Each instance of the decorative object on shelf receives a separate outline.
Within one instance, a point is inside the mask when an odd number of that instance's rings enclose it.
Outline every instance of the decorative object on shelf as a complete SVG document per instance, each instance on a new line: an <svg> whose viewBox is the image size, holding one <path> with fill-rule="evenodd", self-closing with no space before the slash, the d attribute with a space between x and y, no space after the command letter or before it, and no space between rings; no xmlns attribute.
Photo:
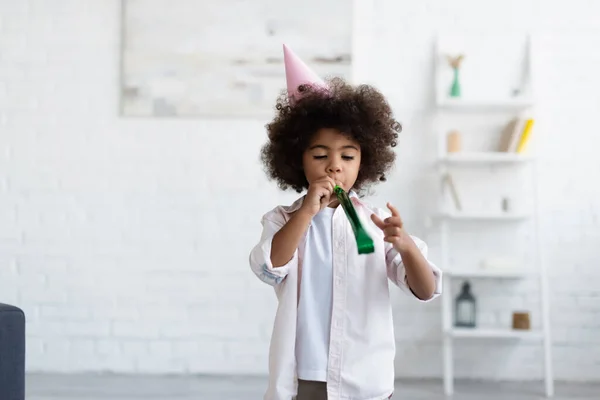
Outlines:
<svg viewBox="0 0 600 400"><path fill-rule="evenodd" d="M464 282L462 286L461 293L456 297L455 326L460 327L474 328L476 325L476 301L470 290L470 286L469 282Z"/></svg>
<svg viewBox="0 0 600 400"><path fill-rule="evenodd" d="M447 56L448 61L454 72L454 76L452 84L450 90L450 97L461 97L461 87L459 78L459 74L460 66L464 58L463 54L454 57L450 56Z"/></svg>
<svg viewBox="0 0 600 400"><path fill-rule="evenodd" d="M512 203L510 198L506 197L505 196L502 200L502 211L507 212L513 211L512 210Z"/></svg>
<svg viewBox="0 0 600 400"><path fill-rule="evenodd" d="M528 92L531 84L530 79L531 60L527 56L528 51L529 53L531 43L530 45L529 40L526 45L524 61L521 71L519 82L516 81L511 93L513 97L517 97L522 96Z"/></svg>
<svg viewBox="0 0 600 400"><path fill-rule="evenodd" d="M443 183L448 185L456 210L461 210L462 208L456 187L450 173L448 173L444 176L443 181Z"/></svg>
<svg viewBox="0 0 600 400"><path fill-rule="evenodd" d="M530 317L528 312L515 312L513 313L512 324L512 328L516 330L531 330Z"/></svg>
<svg viewBox="0 0 600 400"><path fill-rule="evenodd" d="M449 153L453 153L460 152L462 147L462 143L460 131L454 130L450 132L449 132L447 136L447 152Z"/></svg>

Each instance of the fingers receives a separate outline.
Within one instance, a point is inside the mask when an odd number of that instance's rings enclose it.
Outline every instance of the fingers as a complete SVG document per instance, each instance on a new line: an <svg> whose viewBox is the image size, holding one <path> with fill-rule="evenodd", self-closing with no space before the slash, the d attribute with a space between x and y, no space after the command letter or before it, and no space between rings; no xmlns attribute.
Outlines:
<svg viewBox="0 0 600 400"><path fill-rule="evenodd" d="M314 182L313 185L317 187L320 206L320 209L323 209L328 206L331 202L331 198L334 192L335 182L330 178L326 176Z"/></svg>
<svg viewBox="0 0 600 400"><path fill-rule="evenodd" d="M336 183L332 178L328 177L327 176L327 181L331 187L331 191L333 192L336 185Z"/></svg>
<svg viewBox="0 0 600 400"><path fill-rule="evenodd" d="M386 242L391 243L393 244L397 242L400 238L399 236L385 236L383 240Z"/></svg>
<svg viewBox="0 0 600 400"><path fill-rule="evenodd" d="M318 185L318 187L326 191L326 193L322 192L320 194L320 203L321 209L325 208L328 205L336 201L337 200L334 194L336 185L339 185L341 188L341 183L336 181L332 178L328 176L324 176L314 182L314 185Z"/></svg>
<svg viewBox="0 0 600 400"><path fill-rule="evenodd" d="M397 227L401 228L403 225L402 219L399 217L389 217L384 220L381 220L376 214L372 214L371 218L376 225L382 230L389 226L392 227Z"/></svg>
<svg viewBox="0 0 600 400"><path fill-rule="evenodd" d="M332 184L334 188L337 184L338 186L338 182L336 181L332 178L328 176L327 177L328 181L332 183Z"/></svg>
<svg viewBox="0 0 600 400"><path fill-rule="evenodd" d="M329 192L333 192L335 186L335 182L330 178L326 176L326 177L321 178L310 183L310 187L311 187L320 191L321 190L325 190Z"/></svg>
<svg viewBox="0 0 600 400"><path fill-rule="evenodd" d="M397 209L389 202L387 205L393 215L383 220L375 214L371 214L371 219L379 229L381 229L384 235L384 241L394 244L394 245L400 241L403 235L403 222L401 218Z"/></svg>
<svg viewBox="0 0 600 400"><path fill-rule="evenodd" d="M397 226L390 225L386 225L386 226L383 230L384 236L383 240L386 242L394 244L394 245L400 241L403 235L402 228Z"/></svg>
<svg viewBox="0 0 600 400"><path fill-rule="evenodd" d="M398 211L392 204L388 202L387 205L391 212L393 217L400 217L400 213Z"/></svg>
<svg viewBox="0 0 600 400"><path fill-rule="evenodd" d="M403 224L402 219L399 217L388 217L383 221L385 224L397 226L402 226Z"/></svg>
<svg viewBox="0 0 600 400"><path fill-rule="evenodd" d="M386 218L385 222L389 224L390 224L401 227L403 226L403 222L398 211L392 204L388 202L387 206L390 210L392 214L392 216L388 218Z"/></svg>
<svg viewBox="0 0 600 400"><path fill-rule="evenodd" d="M383 229L384 234L386 237L395 236L400 236L402 233L401 228L396 226L388 226Z"/></svg>
<svg viewBox="0 0 600 400"><path fill-rule="evenodd" d="M328 206L330 202L331 195L329 194L325 195L320 198L320 208L321 210Z"/></svg>
<svg viewBox="0 0 600 400"><path fill-rule="evenodd" d="M335 180L329 176L327 176L327 175L315 180L311 183L309 185L309 191L312 186L314 189L319 188L326 188L330 194L331 195L332 195L334 191L336 186L339 186L343 188L343 186L341 182ZM318 196L321 197L323 196Z"/></svg>
<svg viewBox="0 0 600 400"><path fill-rule="evenodd" d="M320 204L320 208L322 209L328 205L333 192L333 189L329 186L331 185L324 184L323 186L319 187L318 192L318 196Z"/></svg>
<svg viewBox="0 0 600 400"><path fill-rule="evenodd" d="M374 222L376 226L382 230L384 230L386 226L386 223L380 219L375 213L371 214L371 220Z"/></svg>
<svg viewBox="0 0 600 400"><path fill-rule="evenodd" d="M327 176L324 176L315 181L315 183L318 182L326 182L324 181L330 182L333 187L332 189L336 186L344 187L340 181L337 181L335 180L329 176L325 175Z"/></svg>
<svg viewBox="0 0 600 400"><path fill-rule="evenodd" d="M319 186L323 186L327 187L332 193L334 189L336 184L336 183L333 179L328 176L324 176L324 177L319 179L313 182L315 183L312 184L318 184Z"/></svg>

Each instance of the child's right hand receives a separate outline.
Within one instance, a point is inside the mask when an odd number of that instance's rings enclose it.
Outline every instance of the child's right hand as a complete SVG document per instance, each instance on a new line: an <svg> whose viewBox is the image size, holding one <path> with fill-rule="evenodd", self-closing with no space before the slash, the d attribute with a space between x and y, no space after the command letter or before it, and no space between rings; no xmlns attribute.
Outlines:
<svg viewBox="0 0 600 400"><path fill-rule="evenodd" d="M308 215L312 218L320 211L326 207L332 202L336 200L335 198L332 199L334 188L336 183L330 176L325 176L309 184L307 195L305 197L300 210Z"/></svg>

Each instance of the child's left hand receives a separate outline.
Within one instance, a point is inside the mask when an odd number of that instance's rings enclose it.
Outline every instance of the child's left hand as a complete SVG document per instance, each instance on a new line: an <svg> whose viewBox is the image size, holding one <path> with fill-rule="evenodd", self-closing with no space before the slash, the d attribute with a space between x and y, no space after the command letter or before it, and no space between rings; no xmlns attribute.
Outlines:
<svg viewBox="0 0 600 400"><path fill-rule="evenodd" d="M370 215L372 220L384 233L384 241L391 243L397 251L401 253L408 249L412 240L403 228L403 223L398 211L391 203L387 203L387 207L391 210L392 216L382 220L375 214Z"/></svg>

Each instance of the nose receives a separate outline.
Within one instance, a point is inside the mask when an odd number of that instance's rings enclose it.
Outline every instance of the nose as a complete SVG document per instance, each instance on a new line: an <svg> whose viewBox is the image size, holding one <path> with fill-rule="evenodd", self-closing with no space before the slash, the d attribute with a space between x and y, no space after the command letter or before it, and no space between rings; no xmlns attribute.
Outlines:
<svg viewBox="0 0 600 400"><path fill-rule="evenodd" d="M330 163L327 168L327 172L330 173L337 173L341 172L341 164L340 160L336 159L332 159L332 160Z"/></svg>

